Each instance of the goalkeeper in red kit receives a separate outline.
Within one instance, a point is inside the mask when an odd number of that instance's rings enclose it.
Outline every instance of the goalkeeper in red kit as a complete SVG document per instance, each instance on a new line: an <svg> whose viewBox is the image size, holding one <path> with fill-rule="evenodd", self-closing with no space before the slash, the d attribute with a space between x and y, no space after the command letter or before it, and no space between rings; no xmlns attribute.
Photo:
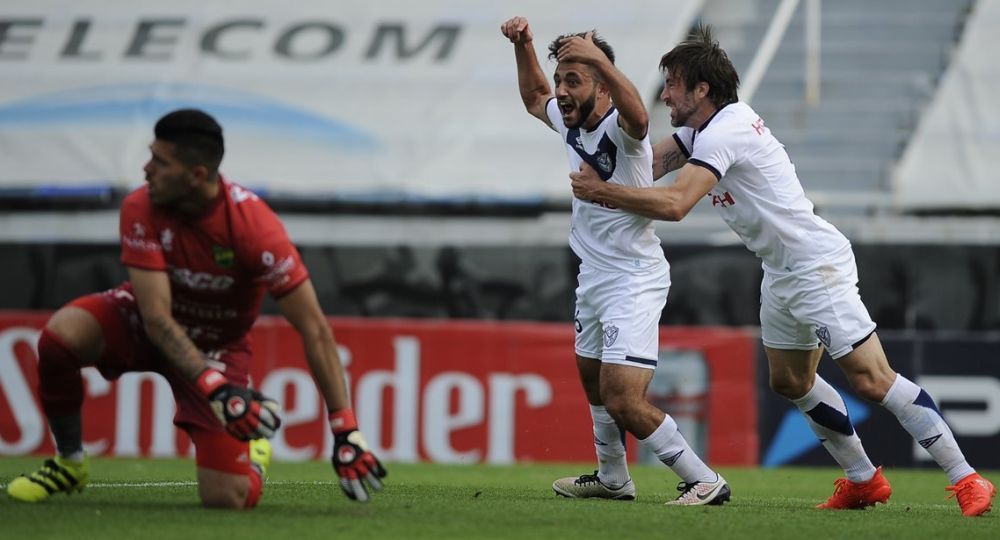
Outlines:
<svg viewBox="0 0 1000 540"><path fill-rule="evenodd" d="M224 152L222 129L210 115L195 109L169 112L156 123L150 158L144 168L147 184L126 196L120 212L121 261L128 269L129 281L112 290L75 299L53 314L38 341L39 397L57 446L57 455L33 473L12 480L7 491L12 498L28 502L42 502L55 493L81 491L89 479L89 463L82 444L81 406L84 398L80 368L94 365L108 380L130 371L154 371L166 377L178 405L174 423L188 433L195 447L199 496L204 507L253 508L260 499L271 452L267 439L281 426L277 404L250 387L248 368L253 353L248 333L258 315L265 291L274 297L281 312L301 336L311 373L327 405L334 438L333 464L345 495L362 502L381 487L385 469L367 447L350 405L334 336L319 305L307 271L276 214L252 192L223 178L218 171Z"/></svg>

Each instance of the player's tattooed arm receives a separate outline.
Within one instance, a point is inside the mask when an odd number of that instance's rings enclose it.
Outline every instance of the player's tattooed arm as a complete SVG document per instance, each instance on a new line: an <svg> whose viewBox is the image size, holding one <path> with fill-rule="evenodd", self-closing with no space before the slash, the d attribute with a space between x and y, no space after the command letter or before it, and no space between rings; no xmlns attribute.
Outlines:
<svg viewBox="0 0 1000 540"><path fill-rule="evenodd" d="M202 354L197 348L184 329L172 316L170 283L166 273L162 271L152 271L129 267L128 272L137 304L144 323L144 329L149 339L175 368L191 380L195 380L207 366Z"/></svg>
<svg viewBox="0 0 1000 540"><path fill-rule="evenodd" d="M149 319L144 318L146 334L149 338L174 367L190 380L194 380L207 367L202 355L183 329L172 317L164 317L160 316Z"/></svg>
<svg viewBox="0 0 1000 540"><path fill-rule="evenodd" d="M684 153L678 146L676 141L673 137L669 137L653 145L653 179L658 179L668 173L681 168L687 161L687 157Z"/></svg>

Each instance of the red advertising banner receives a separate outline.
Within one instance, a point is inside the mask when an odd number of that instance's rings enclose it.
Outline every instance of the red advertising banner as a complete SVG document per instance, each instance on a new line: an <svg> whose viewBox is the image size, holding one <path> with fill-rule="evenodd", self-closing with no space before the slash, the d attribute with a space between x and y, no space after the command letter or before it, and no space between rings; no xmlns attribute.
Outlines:
<svg viewBox="0 0 1000 540"><path fill-rule="evenodd" d="M540 461L594 461L590 414L576 374L572 324L331 318L359 421L371 448L386 461L429 461L451 463L506 463ZM681 426L702 431L710 464L749 465L758 462L753 337L744 331L722 328L664 328L660 367L694 366L681 371L658 371L649 393L654 403L679 407L674 414ZM174 402L168 385L158 374L129 372L114 382L105 381L93 368L85 368L84 445L92 455L147 456L190 455L190 441L172 425ZM255 355L251 373L258 389L282 403L284 425L272 441L276 460L326 459L332 444L325 425L324 405L310 377L298 334L280 317L262 317L252 331ZM49 454L55 451L36 395L36 341L49 313L1 312L0 317L0 455ZM661 377L674 386L659 384Z"/></svg>

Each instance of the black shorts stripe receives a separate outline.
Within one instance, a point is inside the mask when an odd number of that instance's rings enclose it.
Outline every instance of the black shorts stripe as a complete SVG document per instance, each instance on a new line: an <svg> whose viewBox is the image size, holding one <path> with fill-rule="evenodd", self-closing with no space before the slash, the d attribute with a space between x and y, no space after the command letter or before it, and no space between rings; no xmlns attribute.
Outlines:
<svg viewBox="0 0 1000 540"><path fill-rule="evenodd" d="M866 342L867 341L873 336L875 332L874 330L860 340L854 343L851 348L852 351L856 349Z"/></svg>
<svg viewBox="0 0 1000 540"><path fill-rule="evenodd" d="M655 367L657 364L657 360L653 359L653 360L636 357L632 356L625 356L626 361Z"/></svg>

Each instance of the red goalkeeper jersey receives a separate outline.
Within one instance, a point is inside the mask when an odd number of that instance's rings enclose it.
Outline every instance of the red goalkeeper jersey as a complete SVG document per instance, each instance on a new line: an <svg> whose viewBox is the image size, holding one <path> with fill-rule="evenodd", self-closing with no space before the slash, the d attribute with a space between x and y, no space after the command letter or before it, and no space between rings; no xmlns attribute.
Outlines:
<svg viewBox="0 0 1000 540"><path fill-rule="evenodd" d="M308 278L308 273L276 214L257 196L247 189L220 178L220 194L199 217L181 216L151 205L146 185L125 197L120 211L121 262L129 267L166 272L170 278L173 315L200 349L207 351L244 339L257 317L265 290L277 299L291 291Z"/></svg>

